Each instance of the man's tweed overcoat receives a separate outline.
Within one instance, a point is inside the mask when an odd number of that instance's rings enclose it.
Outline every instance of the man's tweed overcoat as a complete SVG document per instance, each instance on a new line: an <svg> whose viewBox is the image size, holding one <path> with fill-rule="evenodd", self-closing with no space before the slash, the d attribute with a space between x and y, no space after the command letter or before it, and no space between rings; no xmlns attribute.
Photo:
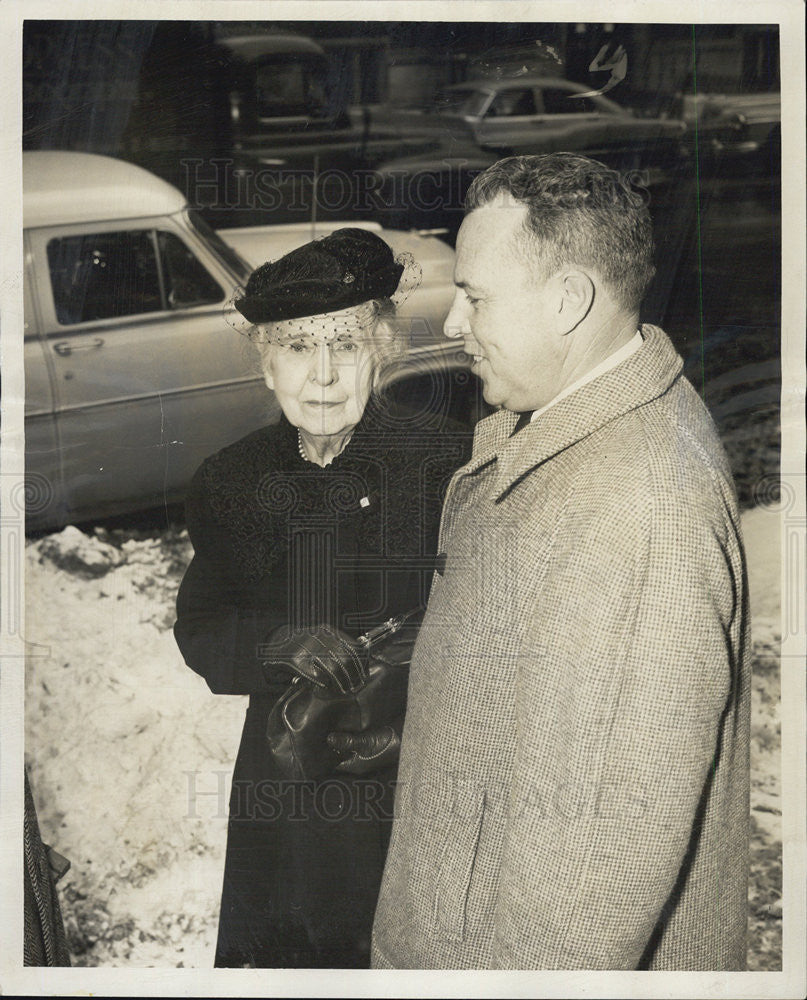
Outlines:
<svg viewBox="0 0 807 1000"><path fill-rule="evenodd" d="M435 578L412 669L393 832L374 926L373 965L382 968L471 968L727 970L745 968L749 774L749 618L744 555L730 471L707 410L681 372L682 362L661 329L643 326L644 344L633 356L563 399L511 438L516 415L502 411L479 423L472 461L454 475L445 501L440 543L448 561Z"/></svg>

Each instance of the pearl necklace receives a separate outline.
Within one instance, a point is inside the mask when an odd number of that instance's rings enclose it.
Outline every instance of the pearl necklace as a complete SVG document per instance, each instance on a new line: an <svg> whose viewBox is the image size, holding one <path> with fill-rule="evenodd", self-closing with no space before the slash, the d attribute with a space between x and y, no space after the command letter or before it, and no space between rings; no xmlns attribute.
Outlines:
<svg viewBox="0 0 807 1000"><path fill-rule="evenodd" d="M304 449L300 430L298 429L298 448L299 454L302 459L307 462L311 461L306 454Z"/></svg>
<svg viewBox="0 0 807 1000"><path fill-rule="evenodd" d="M303 443L300 429L298 427L298 451L301 458L305 461L314 464L320 464L315 462L306 454ZM352 437L352 433L348 435L348 436L339 452L331 458L331 460L325 464L330 465L334 458L341 454L344 450Z"/></svg>

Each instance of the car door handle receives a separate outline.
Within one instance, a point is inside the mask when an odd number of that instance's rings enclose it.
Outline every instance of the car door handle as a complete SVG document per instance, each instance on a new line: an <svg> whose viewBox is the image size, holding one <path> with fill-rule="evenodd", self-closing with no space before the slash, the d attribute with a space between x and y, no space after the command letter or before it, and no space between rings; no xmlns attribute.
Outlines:
<svg viewBox="0 0 807 1000"><path fill-rule="evenodd" d="M61 356L68 356L79 351L85 351L97 349L104 345L104 340L99 337L95 337L91 342L76 343L69 341L62 341L55 344L53 348L55 352Z"/></svg>

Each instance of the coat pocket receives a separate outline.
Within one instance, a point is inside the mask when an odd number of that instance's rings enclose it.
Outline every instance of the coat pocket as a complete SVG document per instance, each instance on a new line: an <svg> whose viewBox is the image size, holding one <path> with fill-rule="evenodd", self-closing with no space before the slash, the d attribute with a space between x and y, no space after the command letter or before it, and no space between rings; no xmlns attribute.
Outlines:
<svg viewBox="0 0 807 1000"><path fill-rule="evenodd" d="M484 812L485 798L484 788L475 788L473 792L469 789L461 807L447 824L445 845L435 884L432 913L432 933L436 938L455 943L465 940L469 890L476 860Z"/></svg>

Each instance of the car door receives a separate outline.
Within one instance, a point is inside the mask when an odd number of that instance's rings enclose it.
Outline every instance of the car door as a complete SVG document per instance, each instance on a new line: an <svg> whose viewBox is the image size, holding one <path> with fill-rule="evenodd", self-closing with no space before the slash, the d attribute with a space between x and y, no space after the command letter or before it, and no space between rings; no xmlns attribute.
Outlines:
<svg viewBox="0 0 807 1000"><path fill-rule="evenodd" d="M24 503L27 528L32 528L57 517L63 501L59 455L56 433L55 412L52 387L53 380L36 305L36 280L27 235L24 239L24 371L25 393L24 410L25 418L25 490ZM23 498L15 506L15 512L22 512Z"/></svg>
<svg viewBox="0 0 807 1000"><path fill-rule="evenodd" d="M236 280L195 235L183 215L36 229L29 233L32 257L37 271L46 360L52 367L54 405L68 520L76 520L178 499L202 458L276 415L273 401L260 379L256 356L248 351L249 343L229 326L224 315Z"/></svg>
<svg viewBox="0 0 807 1000"><path fill-rule="evenodd" d="M579 151L595 157L607 141L607 137L613 133L612 120L621 117L604 114L592 98L583 96L579 90L562 86L559 81L536 88L536 100L543 112L536 117L535 148L527 141L519 151L524 153L566 151Z"/></svg>
<svg viewBox="0 0 807 1000"><path fill-rule="evenodd" d="M496 148L503 147L520 151L525 139L529 140L536 123L540 118L540 107L536 104L534 87L522 84L501 88L493 97L476 127L476 137L480 145Z"/></svg>

